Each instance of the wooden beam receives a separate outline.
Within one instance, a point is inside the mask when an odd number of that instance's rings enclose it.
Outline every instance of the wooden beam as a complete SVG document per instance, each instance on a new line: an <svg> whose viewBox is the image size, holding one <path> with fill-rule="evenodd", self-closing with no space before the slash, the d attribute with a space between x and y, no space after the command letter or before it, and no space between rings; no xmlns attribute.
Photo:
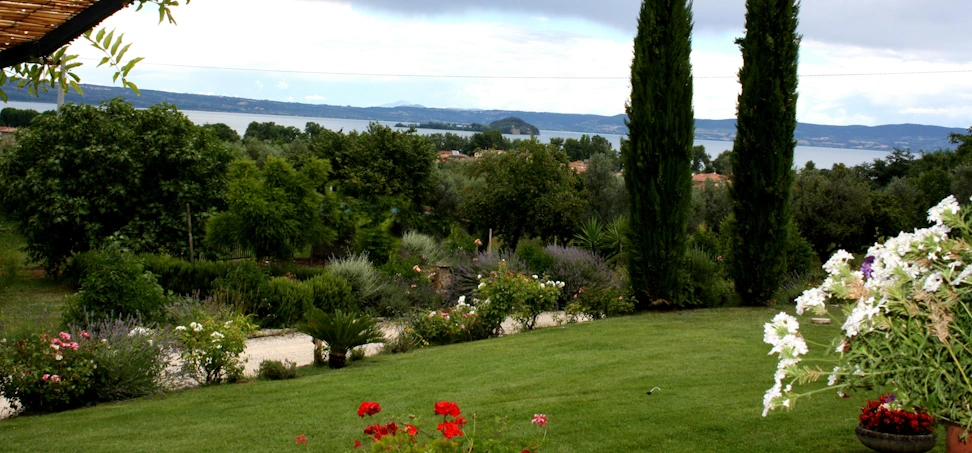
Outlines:
<svg viewBox="0 0 972 453"><path fill-rule="evenodd" d="M58 49L67 44L88 30L96 26L108 17L131 3L131 0L100 0L90 6L62 24L36 40L15 46L0 53L0 68L4 68L25 62L33 58L38 58L52 54Z"/></svg>

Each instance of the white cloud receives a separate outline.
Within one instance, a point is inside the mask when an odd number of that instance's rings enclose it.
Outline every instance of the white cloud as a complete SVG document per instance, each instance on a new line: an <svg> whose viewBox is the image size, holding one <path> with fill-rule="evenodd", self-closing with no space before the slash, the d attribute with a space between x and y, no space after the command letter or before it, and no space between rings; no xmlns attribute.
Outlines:
<svg viewBox="0 0 972 453"><path fill-rule="evenodd" d="M255 84L259 90L263 90L264 86L260 80L257 80L255 83Z"/></svg>
<svg viewBox="0 0 972 453"><path fill-rule="evenodd" d="M285 81L280 80L276 85L277 88L281 90L285 90L289 88L290 85Z"/></svg>
<svg viewBox="0 0 972 453"><path fill-rule="evenodd" d="M307 100L314 101L325 101L328 99L327 98L321 95L317 94L312 94L314 95L309 95L305 96L306 101Z"/></svg>

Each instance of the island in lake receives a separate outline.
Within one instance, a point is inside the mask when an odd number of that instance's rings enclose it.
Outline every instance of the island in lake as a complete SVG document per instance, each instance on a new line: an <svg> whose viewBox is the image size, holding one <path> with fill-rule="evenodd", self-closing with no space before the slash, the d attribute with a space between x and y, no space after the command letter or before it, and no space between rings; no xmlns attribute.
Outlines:
<svg viewBox="0 0 972 453"><path fill-rule="evenodd" d="M504 134L517 135L540 135L539 129L535 126L515 117L511 117L495 121L487 125L477 123L467 124L447 123L434 121L418 123L397 123L395 127L412 127L426 129L477 132L483 132L496 130Z"/></svg>

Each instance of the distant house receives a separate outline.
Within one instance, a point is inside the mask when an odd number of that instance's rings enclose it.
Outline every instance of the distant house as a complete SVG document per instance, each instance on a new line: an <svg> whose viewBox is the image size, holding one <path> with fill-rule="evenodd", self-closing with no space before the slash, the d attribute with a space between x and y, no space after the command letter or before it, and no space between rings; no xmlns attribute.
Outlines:
<svg viewBox="0 0 972 453"><path fill-rule="evenodd" d="M17 128L11 127L0 127L0 136L1 136L14 133L17 131Z"/></svg>
<svg viewBox="0 0 972 453"><path fill-rule="evenodd" d="M575 162L570 162L569 166L574 172L578 174L582 174L586 172L588 163L585 161L573 161Z"/></svg>
<svg viewBox="0 0 972 453"><path fill-rule="evenodd" d="M706 183L711 181L716 186L720 186L730 181L728 176L723 175L716 173L704 173L700 174L696 174L692 176L693 185L697 187L704 187Z"/></svg>
<svg viewBox="0 0 972 453"><path fill-rule="evenodd" d="M445 162L453 160L461 160L470 159L471 157L463 154L457 150L443 150L438 152L437 161L440 162Z"/></svg>

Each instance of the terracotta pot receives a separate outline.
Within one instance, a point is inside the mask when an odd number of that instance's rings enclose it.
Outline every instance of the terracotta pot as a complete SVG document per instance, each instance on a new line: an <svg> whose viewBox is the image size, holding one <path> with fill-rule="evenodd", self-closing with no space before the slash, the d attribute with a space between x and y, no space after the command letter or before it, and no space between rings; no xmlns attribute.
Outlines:
<svg viewBox="0 0 972 453"><path fill-rule="evenodd" d="M905 435L881 433L869 430L858 425L855 430L858 438L864 445L875 451L882 453L922 453L931 450L936 445L936 439L934 434L919 435Z"/></svg>
<svg viewBox="0 0 972 453"><path fill-rule="evenodd" d="M961 442L960 437L965 429L965 427L959 424L949 423L946 429L946 453L972 453L972 434L970 434L966 442Z"/></svg>

